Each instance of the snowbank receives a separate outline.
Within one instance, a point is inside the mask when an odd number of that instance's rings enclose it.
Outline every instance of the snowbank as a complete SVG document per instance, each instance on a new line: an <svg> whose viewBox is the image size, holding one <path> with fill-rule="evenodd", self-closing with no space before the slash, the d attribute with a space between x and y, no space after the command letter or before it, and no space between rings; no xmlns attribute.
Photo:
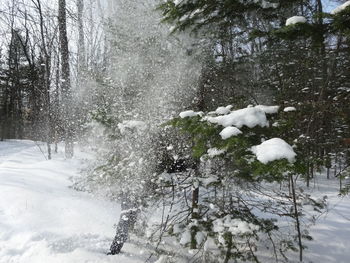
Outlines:
<svg viewBox="0 0 350 263"><path fill-rule="evenodd" d="M295 16L288 18L286 21L286 26L293 25L299 23L306 23L307 21L307 19L305 17L301 16Z"/></svg>
<svg viewBox="0 0 350 263"><path fill-rule="evenodd" d="M262 144L255 146L252 147L252 150L255 155L260 162L266 164L269 162L277 160L286 159L290 162L294 162L296 155L296 154L291 146L283 140L279 138L274 138L263 142Z"/></svg>

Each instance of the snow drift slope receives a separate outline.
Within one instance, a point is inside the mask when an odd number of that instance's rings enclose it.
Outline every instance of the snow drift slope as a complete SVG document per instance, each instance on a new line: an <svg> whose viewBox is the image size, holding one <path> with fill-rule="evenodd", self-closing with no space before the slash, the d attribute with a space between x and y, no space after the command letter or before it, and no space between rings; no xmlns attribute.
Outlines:
<svg viewBox="0 0 350 263"><path fill-rule="evenodd" d="M0 263L6 263L77 262L141 262L141 255L133 255L127 254L116 256L105 256L113 237L113 226L118 218L120 210L119 206L108 201L98 200L85 193L78 192L68 188L71 184L69 177L76 175L81 163L78 159L64 160L62 153L54 156L54 160L47 161L33 141L6 141L0 143ZM135 250L130 245L124 250Z"/></svg>

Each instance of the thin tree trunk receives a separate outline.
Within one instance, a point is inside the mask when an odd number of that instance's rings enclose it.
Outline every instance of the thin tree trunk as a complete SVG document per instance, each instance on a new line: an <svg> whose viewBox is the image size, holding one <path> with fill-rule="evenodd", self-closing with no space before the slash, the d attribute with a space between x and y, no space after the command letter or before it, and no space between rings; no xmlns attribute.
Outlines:
<svg viewBox="0 0 350 263"><path fill-rule="evenodd" d="M51 81L50 83L51 60L50 53L49 55L47 43L45 38L44 19L42 11L41 4L40 0L37 0L37 5L36 5L38 10L40 21L40 32L41 36L42 48L44 55L44 92L45 113L46 133L46 137L48 157L49 161L51 158L51 143L52 139L51 136L52 132L51 125L51 108L50 91L50 87Z"/></svg>
<svg viewBox="0 0 350 263"><path fill-rule="evenodd" d="M85 47L84 27L83 22L84 4L84 0L77 0L77 7L78 15L77 13L78 33L78 79L81 75L82 71L86 64Z"/></svg>
<svg viewBox="0 0 350 263"><path fill-rule="evenodd" d="M193 185L192 194L192 198L191 217L192 223L197 220L199 219L198 203L199 201L199 186ZM198 231L196 224L193 224L192 228L191 226L191 239L190 248L192 249L196 249L198 244L197 243L196 239L196 235ZM196 162L195 166L194 177L195 181L199 176L199 162Z"/></svg>
<svg viewBox="0 0 350 263"><path fill-rule="evenodd" d="M294 218L296 222L296 226L298 237L299 254L299 258L300 262L302 262L303 256L303 248L301 236L301 232L299 216L298 210L296 197L294 180L292 175L291 174L290 179L291 185L292 195L294 210Z"/></svg>
<svg viewBox="0 0 350 263"><path fill-rule="evenodd" d="M58 134L59 128L59 111L60 107L59 102L59 97L60 77L60 62L59 55L57 55L57 59L56 74L56 78L55 82L56 90L54 94L54 123L55 127L54 132L54 141L55 147L54 151L57 155L58 152L58 149L59 133Z"/></svg>
<svg viewBox="0 0 350 263"><path fill-rule="evenodd" d="M327 179L330 179L330 169L331 168L327 167Z"/></svg>

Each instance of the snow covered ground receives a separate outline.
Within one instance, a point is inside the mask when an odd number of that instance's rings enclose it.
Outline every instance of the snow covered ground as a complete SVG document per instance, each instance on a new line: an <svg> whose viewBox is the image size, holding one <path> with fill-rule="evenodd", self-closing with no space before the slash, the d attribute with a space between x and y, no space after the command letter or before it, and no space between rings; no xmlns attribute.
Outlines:
<svg viewBox="0 0 350 263"><path fill-rule="evenodd" d="M316 225L312 226L310 231L311 235L314 239L313 241L307 243L308 248L305 252L305 256L306 262L323 263L350 263L350 195L339 197L338 194L339 188L338 181L335 179L328 180L323 178L324 179L318 179L319 181L316 186L312 191L314 196L328 195L328 212L323 215L317 220Z"/></svg>
<svg viewBox="0 0 350 263"><path fill-rule="evenodd" d="M98 263L109 262L131 263L144 262L144 255L140 254L140 249L137 249L130 244L126 245L123 255L111 256L106 255L114 234L113 226L119 218L120 209L118 205L104 200L98 200L90 195L70 189L71 182L69 178L76 175L82 164L80 159L64 160L62 152L53 156L53 160L47 161L38 146L33 141L11 141L0 142L0 263L37 263L48 262L67 263L94 262ZM41 145L42 150L46 148Z"/></svg>
<svg viewBox="0 0 350 263"><path fill-rule="evenodd" d="M126 244L121 255L113 256L106 255L114 234L113 226L119 218L120 209L118 205L105 200L101 200L86 193L78 192L68 187L72 184L70 178L78 175L78 171L83 165L83 153L77 153L78 157L72 160L65 160L62 151L54 155L51 161L47 161L37 145L31 141L10 141L0 142L0 263L39 263L43 262L66 263L94 262L99 263L111 262L126 263L136 263L145 262L150 252L135 241ZM311 230L311 234L315 240L308 243L309 250L305 251L305 262L330 263L350 263L350 197L338 198L337 193L337 184L336 180L329 181L321 180L315 190L315 195L319 195L327 189L330 202L328 213L322 216ZM41 144L42 150L46 148Z"/></svg>

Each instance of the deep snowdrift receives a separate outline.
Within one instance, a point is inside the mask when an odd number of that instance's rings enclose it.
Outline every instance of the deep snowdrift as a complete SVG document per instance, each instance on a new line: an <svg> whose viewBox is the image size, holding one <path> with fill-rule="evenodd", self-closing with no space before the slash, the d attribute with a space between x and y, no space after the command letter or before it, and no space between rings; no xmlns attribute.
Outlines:
<svg viewBox="0 0 350 263"><path fill-rule="evenodd" d="M55 262L60 263L99 262L144 262L140 250L133 248L130 244L125 247L124 254L117 256L107 256L106 254L114 234L113 226L119 218L119 206L109 201L99 200L87 194L70 189L71 182L69 178L76 175L81 165L81 160L77 159L69 160L64 160L62 152L53 156L53 160L47 161L36 144L31 141L6 141L0 143L0 263L28 263Z"/></svg>

